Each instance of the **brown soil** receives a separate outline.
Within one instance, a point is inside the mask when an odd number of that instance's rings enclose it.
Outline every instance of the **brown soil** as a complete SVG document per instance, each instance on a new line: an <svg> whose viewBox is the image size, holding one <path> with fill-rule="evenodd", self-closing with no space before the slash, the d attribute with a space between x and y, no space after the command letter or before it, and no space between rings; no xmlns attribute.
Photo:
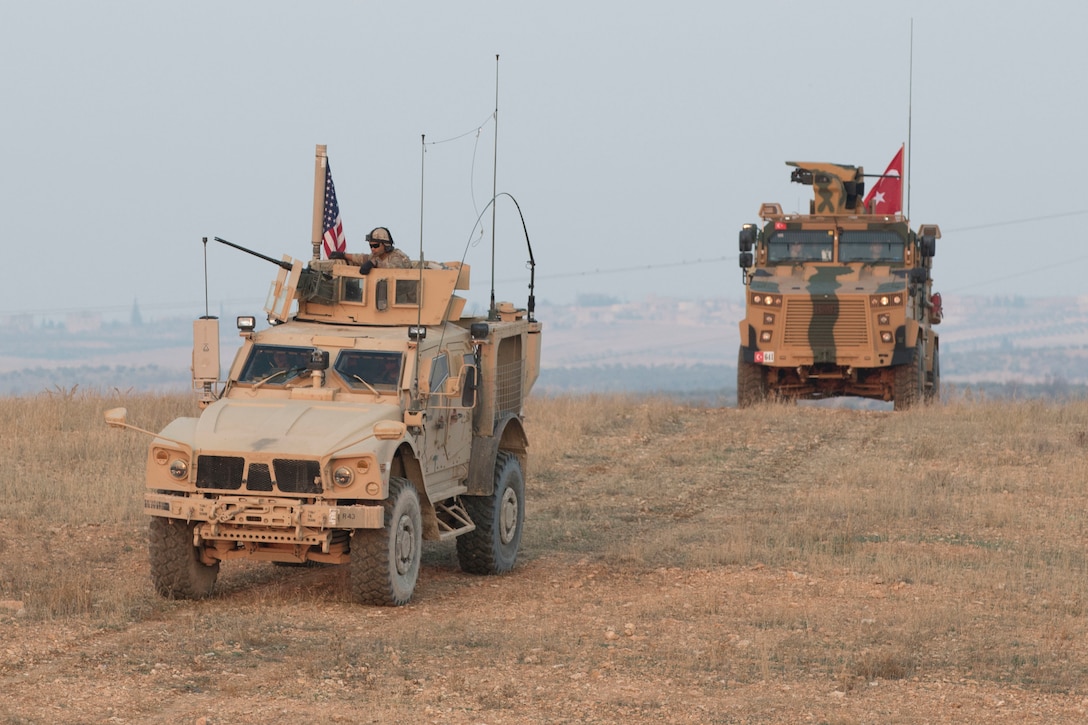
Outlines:
<svg viewBox="0 0 1088 725"><path fill-rule="evenodd" d="M69 580L66 597L80 598L74 580L89 593L87 609L68 615L10 597L0 604L0 723L174 723L365 722L490 723L1034 723L1083 722L1088 716L1088 693L1082 683L1088 657L1080 585L1034 579L1034 590L987 561L1017 541L1016 517L1047 501L1045 486L1018 491L992 470L968 470L939 447L952 429L998 464L1002 447L1019 436L1005 427L986 436L970 428L1017 416L952 410L939 419L842 411L763 411L705 410L663 404L648 411L633 403L602 411L593 431L575 428L560 451L544 440L546 457L529 476L532 501L521 562L509 576L480 578L459 572L453 543L429 545L413 602L402 608L365 608L350 602L345 567L294 568L232 562L224 564L215 597L197 602L159 600L148 581L145 524L101 525L66 523L31 533L26 519L0 528L0 564L25 561ZM810 514L804 529L834 529L856 512L821 507L819 486L836 489L836 466L906 469L903 451L921 461L909 478L952 489L980 476L987 482L967 499L947 499L949 508L965 513L978 500L1006 501L986 509L986 536L969 520L923 522L926 536L899 536L896 522L888 522L883 536L855 533L856 549L811 556L751 548L748 554L712 533L769 515L783 532ZM1085 410L1080 408L1058 415L1070 443L1032 443L1031 479L1046 480L1088 441ZM983 581L936 573L934 561L950 561ZM909 431L929 427L925 444L904 444ZM937 529L963 532L971 541L954 540ZM948 477L922 472L936 461ZM777 478L755 473L773 462ZM84 580L67 570L77 561ZM653 497L653 485L671 489Z"/></svg>

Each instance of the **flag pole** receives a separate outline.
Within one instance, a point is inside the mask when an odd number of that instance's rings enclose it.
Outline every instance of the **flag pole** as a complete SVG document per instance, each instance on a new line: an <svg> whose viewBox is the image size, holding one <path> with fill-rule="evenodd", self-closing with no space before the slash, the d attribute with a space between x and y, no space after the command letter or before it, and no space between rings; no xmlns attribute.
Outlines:
<svg viewBox="0 0 1088 725"><path fill-rule="evenodd" d="M320 252L323 234L323 218L324 212L327 158L327 145L316 145L315 154L314 196L313 209L312 232L313 261L320 259Z"/></svg>

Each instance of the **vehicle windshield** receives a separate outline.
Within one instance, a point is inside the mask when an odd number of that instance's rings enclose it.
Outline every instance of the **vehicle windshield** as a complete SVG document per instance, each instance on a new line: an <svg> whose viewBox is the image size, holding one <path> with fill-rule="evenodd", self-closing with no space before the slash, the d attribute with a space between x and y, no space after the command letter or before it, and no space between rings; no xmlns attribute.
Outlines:
<svg viewBox="0 0 1088 725"><path fill-rule="evenodd" d="M258 383L264 381L264 385L275 386L284 384L307 371L313 347L297 347L259 344L253 347L239 377L239 383Z"/></svg>
<svg viewBox="0 0 1088 725"><path fill-rule="evenodd" d="M777 230L772 232L767 245L769 262L793 262L832 261L833 233L829 231L819 230Z"/></svg>
<svg viewBox="0 0 1088 725"><path fill-rule="evenodd" d="M859 231L843 231L840 236L839 249L839 261L844 262L891 263L902 263L904 259L904 239L894 232L885 230L863 230Z"/></svg>
<svg viewBox="0 0 1088 725"><path fill-rule="evenodd" d="M402 354L398 352L342 350L336 358L334 369L351 388L365 390L370 387L380 390L396 390L400 381Z"/></svg>

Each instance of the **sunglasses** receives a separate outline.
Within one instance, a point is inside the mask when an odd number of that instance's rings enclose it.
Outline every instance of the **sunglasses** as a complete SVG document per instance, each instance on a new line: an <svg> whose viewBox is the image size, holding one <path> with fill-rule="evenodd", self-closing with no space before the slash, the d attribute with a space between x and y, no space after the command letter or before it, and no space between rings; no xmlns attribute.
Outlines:
<svg viewBox="0 0 1088 725"><path fill-rule="evenodd" d="M370 248L375 249L376 249L382 246L382 242L370 242L369 244Z"/></svg>

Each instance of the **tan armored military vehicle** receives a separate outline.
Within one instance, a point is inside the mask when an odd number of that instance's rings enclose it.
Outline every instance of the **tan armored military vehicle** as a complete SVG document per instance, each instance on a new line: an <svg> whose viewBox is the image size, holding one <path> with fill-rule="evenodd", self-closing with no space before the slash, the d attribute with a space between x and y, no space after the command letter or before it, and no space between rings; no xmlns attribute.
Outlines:
<svg viewBox="0 0 1088 725"><path fill-rule="evenodd" d="M357 266L319 259L316 245L308 265L284 256L279 273L265 305L272 327L256 331L253 317L237 318L242 342L224 385L219 383L218 320L205 318L195 321L194 381L203 409L199 417L178 418L153 437L147 459L145 509L150 516L150 574L160 595L196 599L211 594L221 562L240 559L296 564L349 564L352 595L361 604L402 605L410 600L419 574L422 542L455 539L461 569L476 574L500 574L514 567L523 530L527 446L522 406L539 372L541 324L533 318L533 295L526 310L498 302L486 317L461 318L466 301L455 293L469 288L470 268L458 262L422 262L409 269L373 269L363 275ZM106 412L108 424L128 427L123 408Z"/></svg>
<svg viewBox="0 0 1088 725"><path fill-rule="evenodd" d="M937 225L922 225L916 233L902 214L878 215L865 209L863 168L824 163L787 162L795 167L790 179L813 187L814 195L808 214L785 214L778 203L763 203L759 213L764 225L744 225L739 235L740 261L746 286L746 316L741 320L737 380L737 406L746 407L767 399L815 399L839 396L855 396L892 402L896 411L939 398L939 339L932 327L942 319L940 296L931 293L931 265L940 231Z"/></svg>

